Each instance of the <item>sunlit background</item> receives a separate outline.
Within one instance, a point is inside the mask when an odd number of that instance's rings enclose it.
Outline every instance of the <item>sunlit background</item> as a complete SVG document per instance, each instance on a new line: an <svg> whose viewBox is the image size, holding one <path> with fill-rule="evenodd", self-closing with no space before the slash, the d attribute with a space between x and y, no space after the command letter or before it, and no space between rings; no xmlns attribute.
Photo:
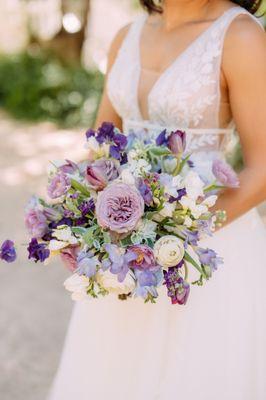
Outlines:
<svg viewBox="0 0 266 400"><path fill-rule="evenodd" d="M72 303L62 286L66 273L63 267L55 263L45 267L27 262L25 245L27 238L23 225L23 211L25 203L32 193L44 194L47 167L49 160L68 158L77 160L86 155L83 146L83 131L93 124L100 98L107 61L107 53L110 43L118 29L134 19L141 11L136 0L0 0L0 217L0 242L7 238L13 239L18 245L19 261L11 265L0 263L0 400L45 400L59 359L67 324L71 311ZM241 165L240 151L231 159L234 164ZM262 206L261 215L266 214Z"/></svg>

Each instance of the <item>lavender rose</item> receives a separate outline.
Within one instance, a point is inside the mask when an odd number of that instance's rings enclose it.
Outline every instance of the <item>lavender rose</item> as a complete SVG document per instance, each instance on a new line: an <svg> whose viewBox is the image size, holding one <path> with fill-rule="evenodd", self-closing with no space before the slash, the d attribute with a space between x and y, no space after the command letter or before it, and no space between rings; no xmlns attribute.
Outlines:
<svg viewBox="0 0 266 400"><path fill-rule="evenodd" d="M26 211L25 218L25 224L27 228L30 235L38 239L42 237L47 231L48 230L47 219L43 213L43 212L35 208L30 208Z"/></svg>
<svg viewBox="0 0 266 400"><path fill-rule="evenodd" d="M90 185L92 185L96 190L100 190L104 189L109 182L115 179L119 176L119 167L118 163L114 160L104 159L97 160L87 168L86 175L86 179Z"/></svg>
<svg viewBox="0 0 266 400"><path fill-rule="evenodd" d="M96 212L98 223L101 227L110 229L112 231L119 233L127 233L132 231L136 226L144 212L144 202L142 197L138 190L134 187L123 183L113 183L101 192L98 196L96 207Z"/></svg>
<svg viewBox="0 0 266 400"><path fill-rule="evenodd" d="M212 170L212 171L217 180L223 185L227 187L235 188L239 187L239 180L237 175L230 165L228 164L224 161L220 159L214 160Z"/></svg>
<svg viewBox="0 0 266 400"><path fill-rule="evenodd" d="M53 177L47 189L48 194L50 198L55 199L63 195L69 190L70 186L70 180L68 176L64 173L61 172L59 173Z"/></svg>

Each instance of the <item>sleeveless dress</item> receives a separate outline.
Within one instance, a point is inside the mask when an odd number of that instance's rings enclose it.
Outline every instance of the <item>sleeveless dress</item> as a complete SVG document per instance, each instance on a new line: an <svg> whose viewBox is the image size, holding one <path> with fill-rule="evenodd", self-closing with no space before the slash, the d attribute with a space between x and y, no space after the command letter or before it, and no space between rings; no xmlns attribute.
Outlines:
<svg viewBox="0 0 266 400"><path fill-rule="evenodd" d="M121 301L110 295L104 298L75 304L60 365L49 400L167 400L171 399L202 400L266 400L266 241L264 225L254 209L220 230L202 244L216 250L224 259L224 264L204 287L193 287L187 306L172 306L165 292L161 293L156 304L144 304L140 298ZM224 130L219 127L220 90L219 86L221 57L225 34L231 22L240 14L246 14L258 21L242 7L236 6L229 9L192 43L161 76L154 85L148 97L149 121L142 120L138 104L138 85L141 71L139 51L139 38L147 16L142 16L132 24L119 52L108 78L108 93L115 109L122 118L125 131L136 130L142 135L154 135L166 127L170 129L185 128L188 134L188 149L194 152L195 165L203 175L209 175L212 158L219 156L223 157L227 141L234 127L233 120Z"/></svg>

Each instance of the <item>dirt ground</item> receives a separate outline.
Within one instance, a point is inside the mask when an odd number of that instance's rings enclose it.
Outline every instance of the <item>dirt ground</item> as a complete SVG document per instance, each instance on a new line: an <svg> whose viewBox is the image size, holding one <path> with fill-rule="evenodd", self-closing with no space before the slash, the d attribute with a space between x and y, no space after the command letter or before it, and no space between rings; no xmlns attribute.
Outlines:
<svg viewBox="0 0 266 400"><path fill-rule="evenodd" d="M72 306L72 302L64 290L62 284L68 274L60 264L55 262L48 266L37 265L27 260L25 242L26 235L23 224L23 211L26 201L32 193L42 193L45 185L46 168L49 160L68 158L79 160L85 153L83 146L83 136L81 132L59 130L50 123L44 123L33 125L27 125L9 119L6 115L1 113L0 118L0 226L0 242L7 238L13 239L19 246L19 261L11 265L0 263L0 400L45 400L57 366ZM266 217L266 206L260 209Z"/></svg>

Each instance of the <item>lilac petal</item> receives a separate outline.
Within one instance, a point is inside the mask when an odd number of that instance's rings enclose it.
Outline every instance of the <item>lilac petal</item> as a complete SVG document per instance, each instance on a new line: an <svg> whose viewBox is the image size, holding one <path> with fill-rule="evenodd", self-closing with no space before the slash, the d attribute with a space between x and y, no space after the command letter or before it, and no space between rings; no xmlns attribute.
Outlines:
<svg viewBox="0 0 266 400"><path fill-rule="evenodd" d="M120 154L119 147L114 145L111 145L109 151L110 156L118 160L120 160Z"/></svg>
<svg viewBox="0 0 266 400"><path fill-rule="evenodd" d="M0 249L0 258L8 263L11 263L15 261L17 257L16 252L14 245L14 242L10 240L5 240L1 246Z"/></svg>
<svg viewBox="0 0 266 400"><path fill-rule="evenodd" d="M167 145L167 141L166 134L167 133L166 129L162 131L158 136L156 140L156 145L158 146Z"/></svg>

